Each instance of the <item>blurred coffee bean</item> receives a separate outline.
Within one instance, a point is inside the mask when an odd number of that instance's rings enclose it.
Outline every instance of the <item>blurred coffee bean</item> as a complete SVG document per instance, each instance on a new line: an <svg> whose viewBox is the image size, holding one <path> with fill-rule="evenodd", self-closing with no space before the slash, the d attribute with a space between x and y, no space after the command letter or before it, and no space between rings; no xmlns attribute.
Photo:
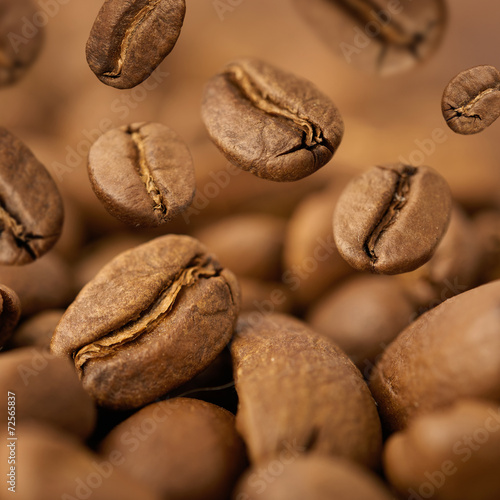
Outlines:
<svg viewBox="0 0 500 500"><path fill-rule="evenodd" d="M289 313L292 311L293 305L292 295L288 287L279 282L267 281L243 277L238 277L238 281L241 289L241 312L247 312L254 311L259 314L267 314L272 312Z"/></svg>
<svg viewBox="0 0 500 500"><path fill-rule="evenodd" d="M19 320L21 313L21 304L18 295L10 288L4 285L0 285L0 350L12 334Z"/></svg>
<svg viewBox="0 0 500 500"><path fill-rule="evenodd" d="M480 267L480 281L487 282L500 278L500 211L492 211L480 212L473 220L474 227L478 238L478 245L481 256L479 263Z"/></svg>

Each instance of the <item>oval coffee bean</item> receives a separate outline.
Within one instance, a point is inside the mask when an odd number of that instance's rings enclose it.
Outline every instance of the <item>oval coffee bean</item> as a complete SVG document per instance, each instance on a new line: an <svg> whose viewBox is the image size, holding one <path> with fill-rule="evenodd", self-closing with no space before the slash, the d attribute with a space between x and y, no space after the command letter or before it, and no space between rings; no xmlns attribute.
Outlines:
<svg viewBox="0 0 500 500"><path fill-rule="evenodd" d="M442 113L449 127L456 133L467 135L479 133L491 125L500 115L500 72L492 66L477 66L462 72L450 81L444 91L442 99Z"/></svg>
<svg viewBox="0 0 500 500"><path fill-rule="evenodd" d="M35 27L31 22L39 11L39 6L30 0L1 0L0 5L0 87L13 84L23 77L36 60L41 50L44 40L44 27L38 23Z"/></svg>
<svg viewBox="0 0 500 500"><path fill-rule="evenodd" d="M166 223L185 209L192 201L195 189L194 169L190 153L187 147L177 134L167 127L157 123L136 123L110 130L98 139L92 146L89 153L88 172L92 187L96 195L110 214L127 224L135 226L152 227Z"/></svg>
<svg viewBox="0 0 500 500"><path fill-rule="evenodd" d="M293 0L299 12L321 38L348 63L361 69L375 72L382 75L389 75L408 69L430 57L440 44L443 38L447 17L445 0L420 0L416 2L409 0Z"/></svg>
<svg viewBox="0 0 500 500"><path fill-rule="evenodd" d="M385 274L397 274L414 270L429 260L445 233L450 219L452 202L450 190L442 176L429 167L414 167L401 164L374 167L353 179L339 198L334 214L334 235L337 248L344 259L353 267L359 270Z"/></svg>
<svg viewBox="0 0 500 500"><path fill-rule="evenodd" d="M236 390L240 399L235 424L246 443L251 461L258 464L266 460L278 457L293 447L297 453L318 453L345 457L370 467L377 466L381 451L381 427L375 404L366 384L358 370L343 352L333 343L312 331L302 322L290 316L253 312L241 317L238 322L237 333L231 345Z"/></svg>
<svg viewBox="0 0 500 500"><path fill-rule="evenodd" d="M261 178L276 181L294 181L310 175L329 162L341 142L344 129L343 121L336 107L327 96L320 92L311 82L279 69L265 62L253 59L242 59L230 63L222 72L211 79L205 88L202 106L202 117L212 140L229 161Z"/></svg>
<svg viewBox="0 0 500 500"><path fill-rule="evenodd" d="M28 147L4 128L0 126L0 264L13 265L19 265L31 262L44 254L53 247L61 234L64 214L62 200L57 187L47 170L35 157Z"/></svg>
<svg viewBox="0 0 500 500"><path fill-rule="evenodd" d="M106 0L103 5L92 27L86 47L87 62L100 81L115 88L126 89L134 87L146 79L172 50L180 34L184 19L186 9L184 0Z"/></svg>
<svg viewBox="0 0 500 500"><path fill-rule="evenodd" d="M388 347L373 370L370 385L378 406L382 421L388 429L397 430L403 429L417 416L449 405L461 397L477 397L500 401L500 281L496 281L463 293L446 301L421 316L401 333Z"/></svg>
<svg viewBox="0 0 500 500"><path fill-rule="evenodd" d="M213 255L195 239L187 236L167 235L153 240L121 254L104 267L81 291L59 322L52 339L51 350L58 355L72 357L84 386L99 405L117 409L136 408L148 403L186 382L209 365L223 349L231 338L239 307L239 290L234 275L221 267Z"/></svg>
<svg viewBox="0 0 500 500"><path fill-rule="evenodd" d="M420 494L415 499L427 497L442 500L472 499L477 500L497 500L500 496L500 477L498 473L500 466L500 405L480 400L459 400L456 404L449 408L416 418L405 431L392 435L387 442L384 452L384 466L386 475L393 486L402 494L402 498L408 498L408 492L414 491ZM435 493L429 496L430 485Z"/></svg>
<svg viewBox="0 0 500 500"><path fill-rule="evenodd" d="M21 314L21 303L17 294L10 288L4 285L0 285L0 350L2 347L12 334L14 329L18 322Z"/></svg>

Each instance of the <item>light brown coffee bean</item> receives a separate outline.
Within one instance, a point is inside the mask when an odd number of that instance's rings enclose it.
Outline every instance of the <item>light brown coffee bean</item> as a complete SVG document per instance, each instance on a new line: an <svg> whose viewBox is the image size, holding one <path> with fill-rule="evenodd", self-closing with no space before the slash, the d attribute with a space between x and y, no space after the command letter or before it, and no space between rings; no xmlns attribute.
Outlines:
<svg viewBox="0 0 500 500"><path fill-rule="evenodd" d="M239 167L262 178L275 181L295 181L310 175L329 162L341 142L344 129L343 121L335 105L309 81L277 68L265 62L254 59L240 59L227 65L225 69L209 81L205 88L202 106L202 117L211 139L227 159Z"/></svg>
<svg viewBox="0 0 500 500"><path fill-rule="evenodd" d="M442 113L449 127L456 133L467 135L479 133L491 125L500 115L500 72L492 66L477 66L462 72L452 79L444 90L442 101Z"/></svg>
<svg viewBox="0 0 500 500"><path fill-rule="evenodd" d="M101 406L119 409L136 408L148 403L186 382L209 365L230 340L239 308L239 288L234 276L228 269L223 269L213 255L198 241L188 236L168 235L150 241L121 254L104 267L82 290L63 316L54 333L51 345L51 351L60 356L72 356L85 388Z"/></svg>
<svg viewBox="0 0 500 500"><path fill-rule="evenodd" d="M261 315L255 319L249 315L243 316L238 320L237 333L231 345L234 368L235 383L239 398L237 417L237 428L245 440L252 463L257 464L276 457L290 446L297 447L302 453L315 453L346 457L365 465L374 467L378 462L381 449L381 429L376 407L368 389L360 373L344 353L333 343L312 331L302 322L290 316L275 314Z"/></svg>
<svg viewBox="0 0 500 500"><path fill-rule="evenodd" d="M119 89L126 89L134 87L146 79L172 50L180 34L184 19L186 6L184 0L126 0L106 0L100 10L91 30L86 47L87 62L92 70L103 83Z"/></svg>
<svg viewBox="0 0 500 500"><path fill-rule="evenodd" d="M21 303L17 294L10 288L4 285L0 285L0 350L6 342L11 336L19 320L21 313Z"/></svg>
<svg viewBox="0 0 500 500"><path fill-rule="evenodd" d="M235 428L234 415L219 407L199 400L186 398L175 398L151 404L134 414L112 430L100 445L100 453L107 461L113 453L118 453L123 457L122 464L117 468L129 477L147 484L164 498L191 500L218 500L228 498L237 479L245 467L245 453L243 443ZM133 448L124 436L134 435L134 430L144 428L148 427L147 438Z"/></svg>
<svg viewBox="0 0 500 500"><path fill-rule="evenodd" d="M452 203L450 189L442 176L428 166L414 167L401 164L374 167L353 179L345 189L338 201L334 215L334 235L337 248L344 259L357 270L386 274L398 274L414 270L430 259L446 231L450 219Z"/></svg>
<svg viewBox="0 0 500 500"><path fill-rule="evenodd" d="M405 431L392 435L387 442L384 452L384 466L386 475L393 486L407 499L408 492L414 492L422 498L426 497L437 500L455 500L461 498L470 498L476 500L497 500L500 496L500 479L498 473L500 466L500 405L478 400L460 400L450 407L415 419Z"/></svg>
<svg viewBox="0 0 500 500"><path fill-rule="evenodd" d="M92 187L96 195L110 214L127 224L134 226L152 227L162 225L178 215L192 202L195 189L194 169L188 148L178 135L166 126L156 123L136 123L108 131L93 144L89 153L88 172Z"/></svg>
<svg viewBox="0 0 500 500"><path fill-rule="evenodd" d="M477 397L500 401L500 281L496 281L463 293L446 301L421 316L400 334L386 350L373 371L370 386L377 403L383 424L390 430L404 429L417 416L449 405L461 397Z"/></svg>

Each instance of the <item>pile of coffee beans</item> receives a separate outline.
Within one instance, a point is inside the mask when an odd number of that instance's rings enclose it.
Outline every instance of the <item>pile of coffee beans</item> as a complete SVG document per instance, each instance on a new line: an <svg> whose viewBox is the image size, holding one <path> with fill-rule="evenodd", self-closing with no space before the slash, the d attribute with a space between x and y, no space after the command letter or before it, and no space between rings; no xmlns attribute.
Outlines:
<svg viewBox="0 0 500 500"><path fill-rule="evenodd" d="M0 0L0 425L0 500L161 500L496 500L500 499L500 143L494 122L500 114L500 74L496 68L500 6L488 0L399 0L126 0Z"/></svg>

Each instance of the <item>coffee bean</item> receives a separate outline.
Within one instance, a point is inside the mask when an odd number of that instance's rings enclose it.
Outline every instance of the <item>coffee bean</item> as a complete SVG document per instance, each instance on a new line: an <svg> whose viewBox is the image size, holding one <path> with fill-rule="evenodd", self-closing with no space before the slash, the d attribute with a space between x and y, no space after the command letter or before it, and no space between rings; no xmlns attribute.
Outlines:
<svg viewBox="0 0 500 500"><path fill-rule="evenodd" d="M106 0L103 5L92 27L86 47L87 62L100 81L110 86L120 89L126 89L134 87L146 79L172 50L176 43L181 31L186 9L184 0L129 0L125 2L121 0Z"/></svg>
<svg viewBox="0 0 500 500"><path fill-rule="evenodd" d="M464 399L458 401L451 407L416 418L405 431L392 435L387 442L384 452L384 469L391 484L402 494L402 498L408 498L408 492L414 491L421 494L414 499L427 497L443 500L455 500L461 498L470 498L476 500L497 500L500 496L500 478L497 472L500 466L500 405L485 401ZM429 490L439 492L429 497Z"/></svg>
<svg viewBox="0 0 500 500"><path fill-rule="evenodd" d="M110 130L98 139L92 146L89 154L88 171L93 190L109 213L129 225L150 227L162 225L178 215L190 204L194 196L195 186L194 170L190 153L184 142L168 127L155 123L136 123Z"/></svg>
<svg viewBox="0 0 500 500"><path fill-rule="evenodd" d="M316 500L393 500L392 496L387 489L377 477L364 468L358 466L352 462L334 457L311 455L299 456L290 444L287 449L282 452L279 459L270 460L249 469L241 479L233 497L238 500L276 500L280 499L295 500L311 499Z"/></svg>
<svg viewBox="0 0 500 500"><path fill-rule="evenodd" d="M294 0L295 5L300 13L325 43L349 63L361 69L375 72L385 76L409 69L416 64L426 60L440 44L445 30L447 11L444 0L425 0L417 2L410 0Z"/></svg>
<svg viewBox="0 0 500 500"><path fill-rule="evenodd" d="M414 167L401 164L374 167L351 181L340 197L334 213L334 234L337 247L340 253L349 264L359 270L385 274L397 274L414 270L430 259L446 231L451 213L451 193L445 180L435 171L428 167Z"/></svg>
<svg viewBox="0 0 500 500"><path fill-rule="evenodd" d="M202 106L202 117L212 140L229 161L261 178L276 181L295 181L310 175L329 162L341 142L344 128L342 119L335 105L309 81L279 69L265 62L254 59L242 59L230 63L222 72L211 79L205 88Z"/></svg>
<svg viewBox="0 0 500 500"><path fill-rule="evenodd" d="M367 386L360 373L344 353L333 343L312 331L302 322L290 316L276 314L248 313L238 320L237 333L231 345L236 387L239 398L239 405L236 419L238 430L245 440L251 461L258 464L269 459L276 458L292 444L298 453L334 455L346 457L367 466L377 466L381 449L381 428L376 408Z"/></svg>
<svg viewBox="0 0 500 500"><path fill-rule="evenodd" d="M38 57L44 42L44 27L31 25L30 37L26 37L26 26L34 17L39 7L30 0L3 0L0 4L0 87L13 84L22 78Z"/></svg>
<svg viewBox="0 0 500 500"><path fill-rule="evenodd" d="M477 66L460 73L450 81L444 91L442 99L442 109L443 115L449 127L456 133L467 135L479 133L491 125L500 115L500 72L492 66Z"/></svg>
<svg viewBox="0 0 500 500"><path fill-rule="evenodd" d="M463 293L448 300L421 316L401 333L388 347L373 370L370 386L378 405L379 413L387 429L398 430L405 428L417 416L447 406L460 398L477 397L500 401L500 307L500 281L496 281Z"/></svg>
<svg viewBox="0 0 500 500"><path fill-rule="evenodd" d="M38 347L48 351L53 332L64 312L64 309L47 309L34 315L22 323L16 328L14 333L8 343L8 348L33 347Z"/></svg>
<svg viewBox="0 0 500 500"><path fill-rule="evenodd" d="M19 320L21 313L21 303L17 294L10 288L4 285L0 285L0 349L10 337Z"/></svg>
<svg viewBox="0 0 500 500"><path fill-rule="evenodd" d="M28 147L4 128L0 126L0 264L17 265L25 264L33 261L50 250L59 238L62 228L64 214L62 200L57 187L47 170L35 157Z"/></svg>
<svg viewBox="0 0 500 500"><path fill-rule="evenodd" d="M168 235L153 240L121 254L104 267L82 290L63 316L56 329L51 344L52 352L62 356L72 356L84 386L100 405L112 408L135 408L150 402L194 377L211 363L230 340L239 307L239 290L234 276L230 271L223 269L207 249L196 240L187 236Z"/></svg>
<svg viewBox="0 0 500 500"><path fill-rule="evenodd" d="M114 454L118 453L124 458L118 469L128 476L151 486L164 498L191 500L217 500L229 498L234 484L246 465L244 445L235 428L234 415L215 405L194 399L184 398L173 398L168 400L151 404L137 412L113 429L100 445L100 454L108 460ZM136 435L138 429L145 438L138 447L132 447L123 437Z"/></svg>

